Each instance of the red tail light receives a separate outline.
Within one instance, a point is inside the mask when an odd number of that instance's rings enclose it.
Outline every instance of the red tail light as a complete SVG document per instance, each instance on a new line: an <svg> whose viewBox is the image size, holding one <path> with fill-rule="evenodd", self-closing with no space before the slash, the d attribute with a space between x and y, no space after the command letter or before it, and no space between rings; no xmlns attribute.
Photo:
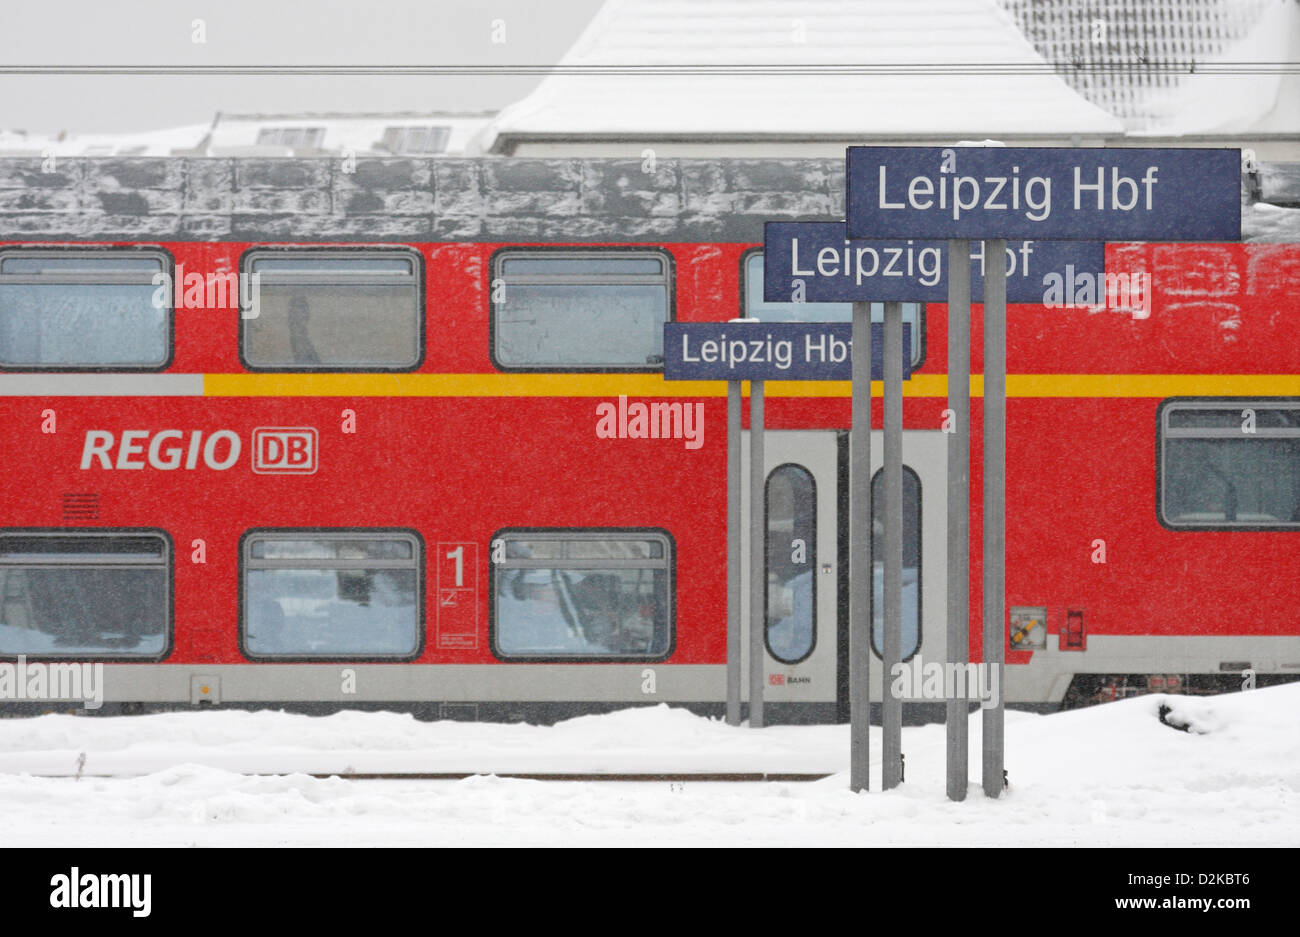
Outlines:
<svg viewBox="0 0 1300 937"><path fill-rule="evenodd" d="M1067 610L1065 625L1060 637L1059 649L1063 651L1086 651L1086 635L1082 610Z"/></svg>

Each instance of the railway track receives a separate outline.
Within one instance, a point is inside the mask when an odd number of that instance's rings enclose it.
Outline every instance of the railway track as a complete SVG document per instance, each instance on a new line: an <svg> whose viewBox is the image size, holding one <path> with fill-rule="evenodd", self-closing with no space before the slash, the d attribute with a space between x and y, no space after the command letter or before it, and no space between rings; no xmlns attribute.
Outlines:
<svg viewBox="0 0 1300 937"><path fill-rule="evenodd" d="M490 773L494 777L525 780L598 782L603 781L636 782L804 782L821 780L831 775L824 773L781 772L777 773L743 772L685 773ZM437 773L415 774L370 773L341 775L313 774L317 778L338 777L350 780L461 780L480 775L476 773Z"/></svg>
<svg viewBox="0 0 1300 937"><path fill-rule="evenodd" d="M414 773L392 772L272 772L256 771L247 773L249 777L270 777L305 773L316 779L338 778L353 781L394 780L417 781L457 781L482 776L522 780L584 782L666 782L670 783L701 782L721 783L728 782L762 782L773 783L818 781L830 777L831 773L801 772L675 772L629 773L513 772L426 772ZM139 773L35 773L33 777L89 779L127 779L147 776Z"/></svg>

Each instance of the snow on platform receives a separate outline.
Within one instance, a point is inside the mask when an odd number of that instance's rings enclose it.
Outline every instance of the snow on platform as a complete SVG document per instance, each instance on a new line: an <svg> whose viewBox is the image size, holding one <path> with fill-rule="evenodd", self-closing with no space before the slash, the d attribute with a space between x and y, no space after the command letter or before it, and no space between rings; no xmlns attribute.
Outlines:
<svg viewBox="0 0 1300 937"><path fill-rule="evenodd" d="M276 712L182 712L149 716L92 718L66 715L0 720L0 774L26 773L53 776L97 775L122 776L147 774L185 763L247 774L602 774L833 773L848 766L839 743L843 726L771 727L758 734L665 705L576 718L551 726L446 721L421 722L408 715L380 712L346 712L321 718Z"/></svg>
<svg viewBox="0 0 1300 937"><path fill-rule="evenodd" d="M882 795L876 761L871 792L854 796L847 789L848 726L736 728L663 706L574 719L552 727L417 721L393 714L342 714L318 719L274 713L200 712L138 717L91 718L60 716L0 720L0 835L7 845L632 845L935 845L1018 844L1091 845L1292 845L1300 836L1300 684L1216 697L1148 696L1050 716L1007 713L1006 740L1010 787L1001 800L986 800L980 789L979 715L971 717L971 789L966 803L949 803L944 795L944 726L904 729L907 783ZM552 782L499 777L506 772L657 772L835 772L821 781L789 783L635 782ZM462 781L316 779L311 772L352 771L485 771ZM139 776L109 778L86 776L108 769ZM1160 722L1162 704L1168 722L1188 726L1183 732ZM873 731L873 756L880 752L878 729ZM74 776L35 777L55 770Z"/></svg>

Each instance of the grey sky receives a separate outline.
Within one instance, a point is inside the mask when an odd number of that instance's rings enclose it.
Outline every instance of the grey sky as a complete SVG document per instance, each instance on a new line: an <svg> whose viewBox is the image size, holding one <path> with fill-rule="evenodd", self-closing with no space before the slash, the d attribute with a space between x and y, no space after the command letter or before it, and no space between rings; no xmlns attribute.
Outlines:
<svg viewBox="0 0 1300 937"><path fill-rule="evenodd" d="M64 0L41 3L5 2L0 39L0 61L11 64L107 64L140 65L195 64L550 64L558 60L600 7L601 0L181 0ZM527 93L540 79L536 77L308 78L154 78L62 77L0 77L0 129L20 129L36 133L134 131L210 121L217 110L236 112L482 110L502 107ZM202 18L206 25L206 44L192 43L192 21ZM493 20L505 21L505 43L492 42Z"/></svg>

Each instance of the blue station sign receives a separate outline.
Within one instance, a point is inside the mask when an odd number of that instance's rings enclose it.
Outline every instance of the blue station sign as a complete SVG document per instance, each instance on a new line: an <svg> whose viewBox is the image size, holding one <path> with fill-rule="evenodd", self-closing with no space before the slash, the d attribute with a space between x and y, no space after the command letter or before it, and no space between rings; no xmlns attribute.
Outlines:
<svg viewBox="0 0 1300 937"><path fill-rule="evenodd" d="M847 228L851 239L960 238L1181 241L1240 241L1240 150L1224 148L849 147L847 158Z"/></svg>
<svg viewBox="0 0 1300 937"><path fill-rule="evenodd" d="M845 224L769 222L765 226L764 251L764 299L768 302L821 302L882 301L947 302L948 242L935 240L848 240ZM1009 302L1041 303L1053 276L1072 283L1078 273L1094 277L1104 274L1105 248L1101 241L1034 241L1009 241L1006 248L1007 296ZM971 297L977 303L982 295L985 262L983 241L971 243Z"/></svg>
<svg viewBox="0 0 1300 937"><path fill-rule="evenodd" d="M744 320L724 323L666 323L664 337L664 377L668 380L851 380L852 323L797 323ZM882 380L884 344L882 323L872 323L872 380ZM903 323L903 379L911 377L911 326Z"/></svg>

